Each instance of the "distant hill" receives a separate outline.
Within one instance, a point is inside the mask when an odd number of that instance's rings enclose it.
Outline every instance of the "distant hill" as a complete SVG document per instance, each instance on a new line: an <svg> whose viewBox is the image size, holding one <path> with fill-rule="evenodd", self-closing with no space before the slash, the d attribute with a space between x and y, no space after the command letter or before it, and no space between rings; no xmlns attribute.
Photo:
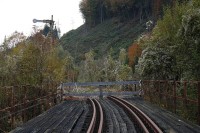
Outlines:
<svg viewBox="0 0 200 133"><path fill-rule="evenodd" d="M69 52L75 59L76 63L83 59L84 59L84 54L90 50L90 48L94 50L96 54L96 58L99 58L107 54L107 53L112 47L113 51L113 57L117 57L118 54L120 49L123 48L127 49L141 33L145 31L145 25L146 21L142 22L139 23L138 21L130 20L124 22L120 22L120 20L116 18L112 18L114 19L107 20L100 24L92 28L88 28L84 25L81 26L75 30L73 30L63 35L60 40L60 45L62 45L65 50L69 51Z"/></svg>
<svg viewBox="0 0 200 133"><path fill-rule="evenodd" d="M151 20L155 22L162 16L163 12L163 8L165 5L170 6L174 5L175 0L133 0L108 0L104 1L100 0L81 0L79 7L85 21L85 24L80 27L65 34L63 36L60 40L60 44L64 47L65 50L68 50L75 59L76 63L85 58L84 57L84 53L88 52L92 48L96 54L96 58L101 57L107 53L110 48L113 48L113 58L117 57L120 48L128 48L141 33L145 31L146 26L145 25L147 21ZM186 1L182 0L180 1Z"/></svg>

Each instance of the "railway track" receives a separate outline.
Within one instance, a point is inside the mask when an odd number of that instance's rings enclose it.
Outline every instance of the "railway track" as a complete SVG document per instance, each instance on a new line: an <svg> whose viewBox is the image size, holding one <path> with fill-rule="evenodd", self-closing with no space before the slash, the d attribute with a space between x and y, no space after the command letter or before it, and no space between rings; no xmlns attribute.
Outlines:
<svg viewBox="0 0 200 133"><path fill-rule="evenodd" d="M132 119L132 120L134 123L136 127L135 127L137 131L138 132L142 132L147 133L151 132L156 133L163 133L163 132L151 119L138 108L135 106L131 104L125 100L122 99L117 97L111 96L110 96L107 98L113 101L117 104L121 106L127 113Z"/></svg>
<svg viewBox="0 0 200 133"><path fill-rule="evenodd" d="M136 133L135 127L133 123L129 117L123 109L114 102L105 98L107 99L103 99L99 100L103 108L105 115L105 122L104 131L102 132L109 133Z"/></svg>
<svg viewBox="0 0 200 133"><path fill-rule="evenodd" d="M153 105L148 102L144 101L142 98L138 97L133 97L135 98L128 98L124 99L126 100L132 104L136 106L151 118L154 122L159 123L159 127L161 127L163 131L168 133L169 132L186 133L200 133L200 127L191 123L191 122L186 121L181 118L175 114L166 110L162 109L156 105Z"/></svg>
<svg viewBox="0 0 200 133"><path fill-rule="evenodd" d="M132 104L125 100L114 96L110 96L103 99L96 100L98 99L91 98L79 100L67 100L44 113L30 121L15 129L10 133L25 133L29 132L40 133L53 133L57 132L64 133L122 133L120 132L127 133L158 133L169 132L157 121L159 120L152 119L152 116L156 116L152 113L150 116L143 108L138 109L132 102ZM152 107L152 112L156 111ZM151 118L151 119L146 115L147 113ZM141 109L146 113L144 113L139 109Z"/></svg>
<svg viewBox="0 0 200 133"><path fill-rule="evenodd" d="M95 99L90 99L90 98L88 99L90 103L92 106L92 117L89 127L87 131L87 133L101 133L103 130L103 122L104 120L103 115L103 111L100 103Z"/></svg>

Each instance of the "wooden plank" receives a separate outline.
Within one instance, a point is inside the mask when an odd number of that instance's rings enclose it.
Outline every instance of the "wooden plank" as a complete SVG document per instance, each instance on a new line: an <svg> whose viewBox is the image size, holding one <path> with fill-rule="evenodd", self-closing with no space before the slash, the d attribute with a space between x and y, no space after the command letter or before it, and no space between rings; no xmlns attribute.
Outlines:
<svg viewBox="0 0 200 133"><path fill-rule="evenodd" d="M15 129L16 130L11 131L11 133L22 133L33 132L46 131L51 125L53 129L54 128L56 124L60 122L63 119L60 119L64 116L65 117L70 115L71 111L75 110L73 109L80 103L77 101L66 101L54 107L47 111L35 118L22 125L22 126Z"/></svg>

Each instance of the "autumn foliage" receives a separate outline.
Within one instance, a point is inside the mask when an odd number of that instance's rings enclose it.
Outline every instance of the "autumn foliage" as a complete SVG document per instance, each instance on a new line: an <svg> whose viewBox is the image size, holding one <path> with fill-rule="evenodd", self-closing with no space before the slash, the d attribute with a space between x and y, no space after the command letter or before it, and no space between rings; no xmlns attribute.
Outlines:
<svg viewBox="0 0 200 133"><path fill-rule="evenodd" d="M136 62L135 62L137 57L140 57L142 50L140 46L136 43L135 43L128 48L128 52L129 66L133 66Z"/></svg>

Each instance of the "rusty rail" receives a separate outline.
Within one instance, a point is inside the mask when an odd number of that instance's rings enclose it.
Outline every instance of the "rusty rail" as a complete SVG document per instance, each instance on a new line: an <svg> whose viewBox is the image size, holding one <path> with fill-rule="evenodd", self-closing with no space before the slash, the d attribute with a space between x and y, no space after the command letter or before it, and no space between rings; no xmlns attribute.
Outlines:
<svg viewBox="0 0 200 133"><path fill-rule="evenodd" d="M162 133L162 131L150 118L139 109L135 106L125 100L122 99L117 97L111 96L108 97L108 98L118 104L122 106L128 113L133 118L132 120L137 122L142 132L149 133L149 132L158 133Z"/></svg>
<svg viewBox="0 0 200 133"><path fill-rule="evenodd" d="M99 102L95 99L90 99L90 98L88 99L90 103L92 106L93 113L91 121L89 127L87 131L87 133L101 133L103 130L103 120L104 122L103 115L103 111L101 106Z"/></svg>

